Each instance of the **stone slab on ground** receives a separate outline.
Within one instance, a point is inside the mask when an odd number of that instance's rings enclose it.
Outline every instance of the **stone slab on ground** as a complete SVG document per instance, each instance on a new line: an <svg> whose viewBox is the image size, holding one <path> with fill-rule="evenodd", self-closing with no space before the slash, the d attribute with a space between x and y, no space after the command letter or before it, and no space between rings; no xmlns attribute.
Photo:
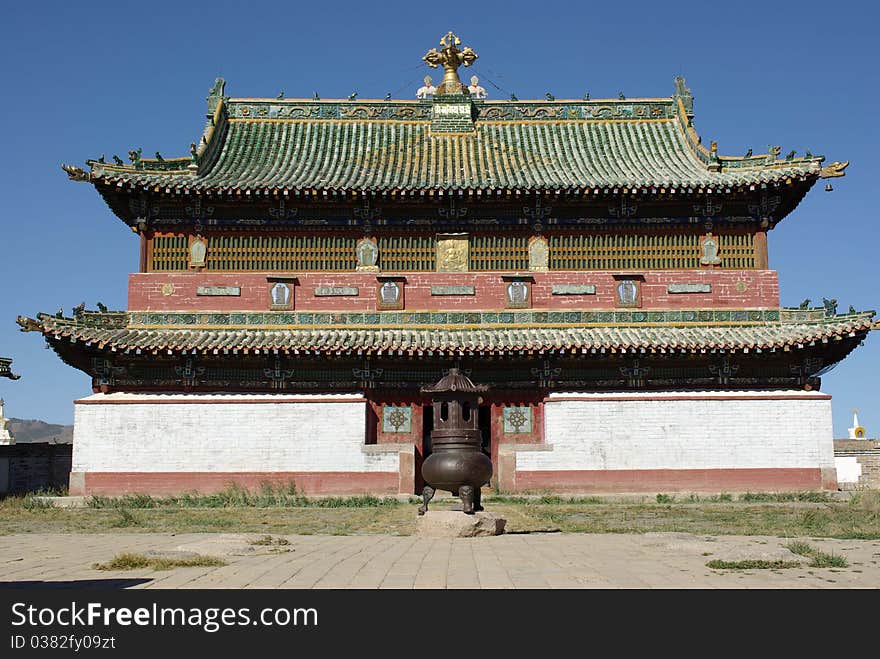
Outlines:
<svg viewBox="0 0 880 659"><path fill-rule="evenodd" d="M208 587L257 588L589 588L880 588L880 540L718 535L714 536L673 533L636 534L510 533L484 538L415 538L411 536L373 535L336 536L318 535L286 535L290 552L223 556L227 565L188 567L157 571L150 569L104 571L93 569L94 562L105 563L118 553L176 552L195 547L217 556L224 541L231 550L242 549L234 534L185 533L181 534L138 532L87 534L18 533L0 536L0 586L55 588L204 588ZM743 560L773 555L795 538L817 549L847 558L848 568L813 568L722 570L707 567L710 560L727 557ZM240 534L244 537L261 538L257 534ZM786 560L794 562L798 559L793 553Z"/></svg>
<svg viewBox="0 0 880 659"><path fill-rule="evenodd" d="M417 518L417 535L424 537L472 537L501 535L504 531L506 519L492 513L480 512L470 515L457 511L435 511L427 512Z"/></svg>
<svg viewBox="0 0 880 659"><path fill-rule="evenodd" d="M88 506L88 500L92 497L86 496L35 496L34 499L44 503L53 507L62 508L83 508Z"/></svg>

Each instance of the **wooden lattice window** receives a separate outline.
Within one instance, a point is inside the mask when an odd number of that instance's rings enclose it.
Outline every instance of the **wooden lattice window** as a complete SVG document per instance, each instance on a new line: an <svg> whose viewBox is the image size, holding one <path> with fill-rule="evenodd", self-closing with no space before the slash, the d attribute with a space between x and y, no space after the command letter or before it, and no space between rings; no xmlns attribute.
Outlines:
<svg viewBox="0 0 880 659"><path fill-rule="evenodd" d="M754 240L754 234L722 234L717 237L719 245L718 255L721 260L721 267L732 269L756 269L756 258Z"/></svg>
<svg viewBox="0 0 880 659"><path fill-rule="evenodd" d="M594 232L587 234L566 233L549 235L549 266L551 270L600 270L691 269L700 268L700 234ZM357 236L322 235L207 235L206 271L355 271ZM475 234L469 238L469 270L474 271L528 271L528 236L524 234L506 235ZM435 236L404 235L378 236L379 266L383 272L431 271L435 269L436 245ZM185 271L189 268L188 235L155 235L152 240L149 270L154 272ZM722 269L752 269L756 267L754 235L745 233L714 234Z"/></svg>
<svg viewBox="0 0 880 659"><path fill-rule="evenodd" d="M206 271L353 271L356 265L356 237L341 236L233 235L215 235L206 237L207 246ZM184 270L188 269L187 236L156 236L153 240L151 271Z"/></svg>
<svg viewBox="0 0 880 659"><path fill-rule="evenodd" d="M152 238L152 261L150 271L177 271L186 270L188 266L188 241L186 236L167 236L157 235Z"/></svg>
<svg viewBox="0 0 880 659"><path fill-rule="evenodd" d="M378 236L379 259L378 264L382 271L387 272L418 271L433 271L435 267L436 252L434 236L400 235Z"/></svg>
<svg viewBox="0 0 880 659"><path fill-rule="evenodd" d="M552 234L549 239L550 249L549 264L550 270L601 270L692 269L700 267L700 238L699 234L633 233ZM718 254L722 268L745 269L755 268L754 237L750 234L723 234L716 236L719 246Z"/></svg>
<svg viewBox="0 0 880 659"><path fill-rule="evenodd" d="M469 270L474 271L517 271L528 270L529 265L528 248L528 236L524 235L503 236L495 235L471 235L469 243Z"/></svg>

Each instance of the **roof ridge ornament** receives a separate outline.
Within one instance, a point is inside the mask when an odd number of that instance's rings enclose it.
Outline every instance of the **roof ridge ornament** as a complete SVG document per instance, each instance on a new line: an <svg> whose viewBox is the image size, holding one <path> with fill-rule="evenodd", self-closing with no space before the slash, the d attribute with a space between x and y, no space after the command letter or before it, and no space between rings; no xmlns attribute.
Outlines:
<svg viewBox="0 0 880 659"><path fill-rule="evenodd" d="M690 89L687 87L685 78L682 76L678 76L674 79L675 91L674 97L681 100L685 110L686 115L688 119L688 124L693 119L694 113L693 108L694 98Z"/></svg>
<svg viewBox="0 0 880 659"><path fill-rule="evenodd" d="M444 69L444 79L437 87L436 94L440 95L445 94L463 95L467 92L459 77L457 71L460 65L471 66L478 56L470 47L458 48L461 43L460 38L450 31L440 39L440 45L444 47L439 51L435 48L430 49L422 58L431 69L442 65Z"/></svg>
<svg viewBox="0 0 880 659"><path fill-rule="evenodd" d="M209 91L209 94L207 98L208 108L208 115L213 115L220 101L224 96L226 82L224 78L217 77L214 84Z"/></svg>
<svg viewBox="0 0 880 659"><path fill-rule="evenodd" d="M68 175L69 179L74 181L89 182L91 179L90 173L84 171L82 168L75 166L62 163L61 167Z"/></svg>
<svg viewBox="0 0 880 659"><path fill-rule="evenodd" d="M820 178L832 178L845 176L845 170L849 165L849 161L835 161L820 169Z"/></svg>

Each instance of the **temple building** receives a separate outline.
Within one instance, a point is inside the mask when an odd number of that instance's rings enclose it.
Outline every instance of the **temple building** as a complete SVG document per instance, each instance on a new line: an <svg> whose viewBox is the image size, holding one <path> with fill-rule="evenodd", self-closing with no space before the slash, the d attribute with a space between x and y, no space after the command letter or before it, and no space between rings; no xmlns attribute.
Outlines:
<svg viewBox="0 0 880 659"><path fill-rule="evenodd" d="M475 77L467 87L457 73L478 57L450 33L423 58L445 74L436 88L429 77L411 100L228 97L222 78L209 90L206 128L185 158L144 157L140 147L122 158L89 160L86 169L64 165L70 178L90 183L139 240L140 268L128 278L128 308L19 318L23 331L38 331L64 362L92 376L94 395L76 401L71 493L175 492L292 483L303 493L420 493L419 466L430 451L431 405L419 392L454 367L488 390L478 411L483 444L494 463L493 485L503 492L639 492L836 489L830 396L820 390L820 377L857 347L874 325L874 311L838 313L834 299L819 307L781 308L777 272L769 268L768 235L795 208L819 179L843 176L847 162L826 163L823 155L784 153L776 146L743 156L722 156L714 140L707 149L694 127L694 98L681 77L668 98L491 99Z"/></svg>

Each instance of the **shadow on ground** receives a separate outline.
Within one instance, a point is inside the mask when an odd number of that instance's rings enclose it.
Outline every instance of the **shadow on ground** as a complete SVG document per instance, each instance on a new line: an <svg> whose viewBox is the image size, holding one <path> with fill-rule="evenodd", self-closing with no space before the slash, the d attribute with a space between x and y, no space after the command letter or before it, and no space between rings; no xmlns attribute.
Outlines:
<svg viewBox="0 0 880 659"><path fill-rule="evenodd" d="M16 581L12 582L0 581L0 589L64 589L79 588L103 590L116 590L129 588L150 582L153 579L93 579L62 581Z"/></svg>

